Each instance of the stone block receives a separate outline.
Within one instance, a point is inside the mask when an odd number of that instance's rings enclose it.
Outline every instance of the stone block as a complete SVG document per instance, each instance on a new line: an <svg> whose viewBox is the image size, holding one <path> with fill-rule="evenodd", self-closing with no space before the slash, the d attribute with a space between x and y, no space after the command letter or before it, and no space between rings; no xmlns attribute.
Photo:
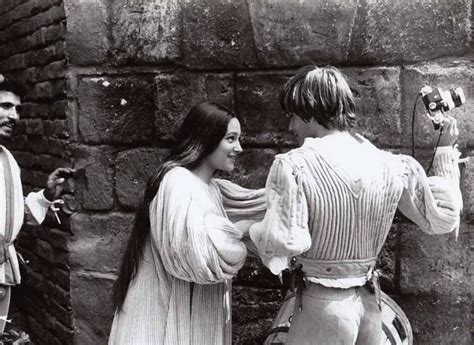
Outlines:
<svg viewBox="0 0 474 345"><path fill-rule="evenodd" d="M122 64L153 64L175 60L181 56L181 28L182 22L180 1L174 0L167 1L119 0L113 0L110 5L111 17L111 30L113 41L112 52L117 63Z"/></svg>
<svg viewBox="0 0 474 345"><path fill-rule="evenodd" d="M402 295L397 299L397 303L401 306L410 321L414 337L414 344L421 345L427 345L438 344L443 345L458 344L467 345L472 344L472 334L470 333L472 320L471 315L473 304L471 296L465 294L461 295L439 294L411 294L407 295Z"/></svg>
<svg viewBox="0 0 474 345"><path fill-rule="evenodd" d="M460 107L445 113L456 118L460 133L459 138L460 147L470 147L474 146L474 126L472 126L472 115L474 112L474 103L471 101L474 97L474 88L472 87L474 80L474 64L469 61L456 61L452 60L448 62L438 62L406 66L401 75L402 107L402 142L411 143L411 126L413 110L416 98L423 85L428 85L434 88L441 88L445 90L457 87L462 87L467 101ZM417 108L415 116L415 145L425 147L435 147L439 132L434 130L432 122L425 116L427 112L420 98L417 103Z"/></svg>
<svg viewBox="0 0 474 345"><path fill-rule="evenodd" d="M234 320L236 324L245 324L251 321L256 321L260 319L272 319L276 314L283 298L281 291L276 289L267 289L238 286L233 286L232 297L233 311L235 312L235 316Z"/></svg>
<svg viewBox="0 0 474 345"><path fill-rule="evenodd" d="M257 1L249 1L249 10L255 38L255 44L259 63L266 66L299 66L312 63L330 63L335 64L346 60L348 52L352 28L357 11L358 1L352 0L318 1L310 0L293 0L289 1L259 0Z"/></svg>
<svg viewBox="0 0 474 345"><path fill-rule="evenodd" d="M117 77L108 77L92 78L88 77L79 80L77 90L77 100L79 108L78 127L82 137L86 143L106 143L127 144L148 141L153 134L154 107L153 102L153 83L146 78L134 77L127 78Z"/></svg>
<svg viewBox="0 0 474 345"><path fill-rule="evenodd" d="M269 269L262 265L261 261L259 259L251 258L249 257L243 267L238 273L237 277L235 279L235 284L250 287L264 288L271 289L281 289L282 285L278 277L272 274Z"/></svg>
<svg viewBox="0 0 474 345"><path fill-rule="evenodd" d="M279 93L284 84L293 73L278 73L258 72L256 73L239 73L236 78L236 101L243 132L245 133L244 144L252 144L256 143L274 146L275 145L296 145L296 138L288 132L289 119L285 118L279 104Z"/></svg>
<svg viewBox="0 0 474 345"><path fill-rule="evenodd" d="M349 59L353 63L363 64L406 62L429 60L437 57L459 55L467 51L470 33L469 12L471 0L437 1L433 0L419 1L402 0L398 1L382 0L366 0L359 3L357 14L352 30Z"/></svg>
<svg viewBox="0 0 474 345"><path fill-rule="evenodd" d="M65 0L64 4L67 20L67 31L66 35L67 53L68 59L72 65L89 65L102 64L107 62L107 55L110 48L110 44L108 40L109 34L107 5L108 1L102 0L87 0L81 1L69 0Z"/></svg>
<svg viewBox="0 0 474 345"><path fill-rule="evenodd" d="M398 269L397 271L399 259L398 249L400 245L400 231L399 226L392 226L392 227L388 234L384 244L380 253L377 259L377 267L382 273L380 280L383 291L387 293L395 292L398 285Z"/></svg>
<svg viewBox="0 0 474 345"><path fill-rule="evenodd" d="M128 214L111 213L105 214L95 214L76 213L71 218L71 229L73 236L69 244L70 262L72 268L88 271L111 272L117 272L132 228L134 216Z"/></svg>
<svg viewBox="0 0 474 345"><path fill-rule="evenodd" d="M237 164L233 172L229 174L222 174L222 178L226 178L243 187L248 188L256 189L265 187L265 185L269 170L275 157L281 151L277 149L265 148L244 148L244 150L237 160Z"/></svg>
<svg viewBox="0 0 474 345"><path fill-rule="evenodd" d="M456 296L467 293L471 290L470 282L465 273L470 262L469 245L468 240L463 236L456 241L454 234L452 233L441 235L432 235L424 234L417 226L408 224L399 224L401 230L400 251L400 276L399 280L400 290L402 294L423 294L436 293Z"/></svg>
<svg viewBox="0 0 474 345"><path fill-rule="evenodd" d="M211 101L221 103L233 110L233 93L232 76L228 74L176 72L172 74L161 74L157 76L155 80L156 88L155 100L156 108L155 120L156 136L158 141L167 141L172 140L174 134L179 128L184 118L192 107L204 101Z"/></svg>
<svg viewBox="0 0 474 345"><path fill-rule="evenodd" d="M267 318L267 319L256 320L256 321L242 325L237 324L233 324L232 331L233 335L232 340L233 345L263 344L268 334L268 332L271 328L272 320Z"/></svg>
<svg viewBox="0 0 474 345"><path fill-rule="evenodd" d="M114 280L112 276L73 271L71 274L71 283L73 287L71 291L72 299L72 307L75 327L74 344L106 344L114 314L111 305L111 293Z"/></svg>
<svg viewBox="0 0 474 345"><path fill-rule="evenodd" d="M183 16L184 64L189 67L197 69L208 68L247 68L257 65L257 60L253 31L249 10L250 2L243 0L232 1L222 0L207 0L189 1L183 3ZM204 15L207 20L202 20Z"/></svg>
<svg viewBox="0 0 474 345"><path fill-rule="evenodd" d="M465 156L469 158L469 163L461 165L461 190L463 197L463 212L466 217L467 218L472 220L474 216L474 151L470 150Z"/></svg>
<svg viewBox="0 0 474 345"><path fill-rule="evenodd" d="M72 157L74 157L74 167L77 171L75 178L76 191L75 196L82 209L95 210L107 210L112 208L114 204L113 188L114 178L114 167L115 153L110 147L98 147L72 146Z"/></svg>
<svg viewBox="0 0 474 345"><path fill-rule="evenodd" d="M400 145L401 128L400 117L400 105L401 99L399 83L400 73L399 68L394 67L365 69L353 68L343 69L343 73L347 76L349 84L355 97L356 105L357 124L353 131L360 133L376 145L383 146L396 146Z"/></svg>
<svg viewBox="0 0 474 345"><path fill-rule="evenodd" d="M148 180L163 161L169 151L156 148L141 148L122 152L117 155L116 166L116 194L120 204L127 207L136 207L141 200Z"/></svg>

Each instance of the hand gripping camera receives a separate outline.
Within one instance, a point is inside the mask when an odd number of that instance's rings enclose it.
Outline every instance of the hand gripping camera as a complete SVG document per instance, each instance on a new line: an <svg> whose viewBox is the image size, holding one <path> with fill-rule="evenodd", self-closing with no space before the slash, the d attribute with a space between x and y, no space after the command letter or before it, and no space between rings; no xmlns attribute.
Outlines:
<svg viewBox="0 0 474 345"><path fill-rule="evenodd" d="M444 119L443 113L460 106L465 103L466 99L462 87L453 88L448 90L443 90L440 88L435 88L425 85L420 91L423 102L428 112L428 116L434 125L435 129L439 129Z"/></svg>

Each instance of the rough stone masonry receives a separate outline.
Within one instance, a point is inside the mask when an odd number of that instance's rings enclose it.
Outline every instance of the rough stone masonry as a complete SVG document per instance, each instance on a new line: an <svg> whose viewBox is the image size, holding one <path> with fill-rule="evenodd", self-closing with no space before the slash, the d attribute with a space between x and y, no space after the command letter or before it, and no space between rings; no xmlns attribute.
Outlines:
<svg viewBox="0 0 474 345"><path fill-rule="evenodd" d="M41 187L51 168L67 164L82 169L71 191L78 208L70 215L62 214L63 223L59 227L51 216L43 226L23 229L18 248L29 262L23 273L23 284L14 290L14 307L20 312L16 318L38 344L106 344L112 316L109 301L111 289L132 223L134 209L145 181L169 150L169 136L192 105L205 99L222 102L233 108L242 121L245 149L238 168L229 178L248 187L262 187L274 155L297 145L286 131L288 123L281 117L277 96L280 87L297 68L310 63L338 65L347 75L358 102L359 131L379 146L395 152L410 153L411 117L415 96L423 84L446 88L462 86L469 102L452 112L460 124L460 148L466 158L474 156L474 121L473 0L71 0L0 0L0 72L24 82L28 88L23 115L11 149L21 166L25 192ZM393 296L411 319L416 344L472 344L474 217L474 160L462 169L464 212L458 241L450 234L431 238L403 219L396 219L379 263L387 276L383 288ZM248 263L234 282L234 344L260 344L283 297L280 282L255 260ZM431 155L430 126L420 104L415 118L417 155L424 163Z"/></svg>

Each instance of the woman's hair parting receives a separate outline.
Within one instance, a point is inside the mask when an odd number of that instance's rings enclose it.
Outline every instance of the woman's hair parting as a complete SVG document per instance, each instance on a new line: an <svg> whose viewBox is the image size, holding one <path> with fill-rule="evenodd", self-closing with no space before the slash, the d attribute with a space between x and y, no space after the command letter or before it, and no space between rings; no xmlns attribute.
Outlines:
<svg viewBox="0 0 474 345"><path fill-rule="evenodd" d="M147 182L142 202L137 209L133 229L124 254L119 274L114 286L112 300L114 308L118 311L122 308L130 283L136 276L143 253L144 245L149 236L150 232L149 206L158 191L159 186L165 174L175 167L183 167L190 169L197 167L203 160L207 156L215 150L226 133L230 121L235 115L227 108L221 104L209 102L204 102L193 107L184 120L176 135L176 143L170 154L163 164L162 163Z"/></svg>
<svg viewBox="0 0 474 345"><path fill-rule="evenodd" d="M307 66L301 69L292 77L287 81L280 93L280 104L285 114L299 116L303 121L308 122L313 118L321 125L326 128L335 128L341 130L345 130L354 126L356 121L355 114L355 104L352 92L344 76L337 68L330 66L325 67Z"/></svg>

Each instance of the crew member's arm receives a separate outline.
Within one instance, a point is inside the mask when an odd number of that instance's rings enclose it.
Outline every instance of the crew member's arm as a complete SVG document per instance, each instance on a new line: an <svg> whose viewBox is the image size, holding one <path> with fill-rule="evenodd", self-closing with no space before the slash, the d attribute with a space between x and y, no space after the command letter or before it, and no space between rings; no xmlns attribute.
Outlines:
<svg viewBox="0 0 474 345"><path fill-rule="evenodd" d="M59 198L63 190L63 184L67 178L73 175L75 171L74 169L66 168L58 168L49 175L44 189L37 192L31 192L25 199L25 212L27 216L27 222L30 224L41 224L45 219L48 209L53 205L53 201Z"/></svg>

